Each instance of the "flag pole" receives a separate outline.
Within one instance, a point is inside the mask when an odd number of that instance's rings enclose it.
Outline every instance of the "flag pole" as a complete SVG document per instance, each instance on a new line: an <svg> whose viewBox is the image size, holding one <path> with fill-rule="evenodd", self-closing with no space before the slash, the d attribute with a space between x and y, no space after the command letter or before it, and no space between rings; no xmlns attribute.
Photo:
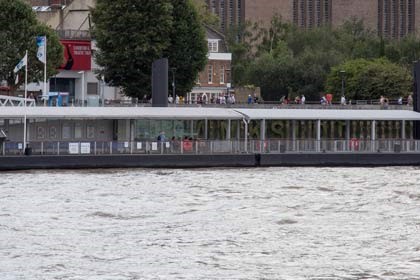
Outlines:
<svg viewBox="0 0 420 280"><path fill-rule="evenodd" d="M26 62L25 69L25 84L24 103L24 130L23 145L24 153L26 148L26 144L27 138L26 140L27 134L27 114L26 110L27 96L27 87L28 69L28 51L26 50L25 56L27 60Z"/></svg>
<svg viewBox="0 0 420 280"><path fill-rule="evenodd" d="M45 57L44 70L44 87L43 92L44 106L46 106L47 86L46 82L47 80L47 38L45 35L45 40L44 53Z"/></svg>

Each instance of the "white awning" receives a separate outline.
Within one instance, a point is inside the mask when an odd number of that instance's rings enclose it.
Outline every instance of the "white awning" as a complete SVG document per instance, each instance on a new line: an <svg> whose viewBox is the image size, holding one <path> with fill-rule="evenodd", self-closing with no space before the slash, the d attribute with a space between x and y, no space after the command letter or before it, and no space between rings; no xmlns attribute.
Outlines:
<svg viewBox="0 0 420 280"><path fill-rule="evenodd" d="M235 109L236 112L243 114L246 119L255 120L329 120L403 120L420 120L420 113L408 110L353 110L311 109L277 109Z"/></svg>
<svg viewBox="0 0 420 280"><path fill-rule="evenodd" d="M221 120L227 119L234 120L238 120L243 119L243 116L231 109L222 108L186 107L27 107L26 112L27 118L36 119L97 119L156 119L169 120L173 119L194 120L210 119ZM24 117L25 107L0 107L0 118L5 119L20 118Z"/></svg>
<svg viewBox="0 0 420 280"><path fill-rule="evenodd" d="M420 121L420 113L408 110L335 110L327 109L323 110L315 109L257 109L192 107L26 107L26 114L29 119L155 119L168 120L172 119L195 120L209 119L218 120L226 120L224 119L237 120L245 119L254 120L362 120L397 120ZM16 119L24 117L25 108L21 107L0 107L0 119Z"/></svg>

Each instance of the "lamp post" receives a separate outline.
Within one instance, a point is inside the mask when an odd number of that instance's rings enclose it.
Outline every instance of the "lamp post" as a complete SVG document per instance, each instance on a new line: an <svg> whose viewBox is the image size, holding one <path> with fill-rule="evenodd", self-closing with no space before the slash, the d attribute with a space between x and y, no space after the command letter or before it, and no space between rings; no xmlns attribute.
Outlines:
<svg viewBox="0 0 420 280"><path fill-rule="evenodd" d="M226 82L227 90L227 94L228 100L231 100L230 87L231 89L231 77L230 72L232 71L229 69L224 70L226 71L226 77L227 75L226 79L227 83Z"/></svg>
<svg viewBox="0 0 420 280"><path fill-rule="evenodd" d="M101 77L101 96L102 102L101 100L102 104L101 104L103 108L104 106L104 98L105 100L104 96L105 92L104 93L105 87L105 78L103 74Z"/></svg>
<svg viewBox="0 0 420 280"><path fill-rule="evenodd" d="M176 68L174 67L169 68L171 69L172 75L172 86L173 102L175 105L176 101L176 91L175 78Z"/></svg>
<svg viewBox="0 0 420 280"><path fill-rule="evenodd" d="M341 80L341 92L342 98L345 94L345 75L346 71L345 70L341 70L340 72Z"/></svg>
<svg viewBox="0 0 420 280"><path fill-rule="evenodd" d="M85 71L81 71L77 73L82 74L82 107L84 107L85 99Z"/></svg>

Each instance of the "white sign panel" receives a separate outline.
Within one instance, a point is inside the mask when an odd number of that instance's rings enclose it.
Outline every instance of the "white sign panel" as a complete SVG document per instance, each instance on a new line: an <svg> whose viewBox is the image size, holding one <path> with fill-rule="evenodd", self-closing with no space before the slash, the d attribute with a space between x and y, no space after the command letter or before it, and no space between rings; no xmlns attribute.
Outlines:
<svg viewBox="0 0 420 280"><path fill-rule="evenodd" d="M81 148L80 146L81 154L90 154L90 143L81 143Z"/></svg>
<svg viewBox="0 0 420 280"><path fill-rule="evenodd" d="M79 143L69 143L69 154L79 154Z"/></svg>
<svg viewBox="0 0 420 280"><path fill-rule="evenodd" d="M152 142L152 150L154 151L158 150L158 143L156 142Z"/></svg>
<svg viewBox="0 0 420 280"><path fill-rule="evenodd" d="M124 142L124 148L128 148L129 146L129 142Z"/></svg>
<svg viewBox="0 0 420 280"><path fill-rule="evenodd" d="M23 144L22 143L18 143L18 149L21 150L23 149Z"/></svg>
<svg viewBox="0 0 420 280"><path fill-rule="evenodd" d="M140 150L142 149L142 142L137 142L137 149Z"/></svg>
<svg viewBox="0 0 420 280"><path fill-rule="evenodd" d="M170 148L170 142L166 142L166 148Z"/></svg>

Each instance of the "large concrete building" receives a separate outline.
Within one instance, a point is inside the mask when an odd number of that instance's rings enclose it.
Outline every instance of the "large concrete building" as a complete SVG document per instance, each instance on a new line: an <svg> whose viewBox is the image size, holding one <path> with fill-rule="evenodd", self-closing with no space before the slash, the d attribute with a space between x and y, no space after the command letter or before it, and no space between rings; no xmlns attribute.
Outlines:
<svg viewBox="0 0 420 280"><path fill-rule="evenodd" d="M348 19L353 18L363 19L367 27L373 30L377 30L379 34L385 37L400 38L408 34L413 32L420 27L420 0L256 0L206 0L208 6L211 11L220 17L221 30L226 31L230 26L240 24L246 21L268 23L274 14L278 14L285 20L293 23L303 28L310 28L327 24L334 26L338 26Z"/></svg>

